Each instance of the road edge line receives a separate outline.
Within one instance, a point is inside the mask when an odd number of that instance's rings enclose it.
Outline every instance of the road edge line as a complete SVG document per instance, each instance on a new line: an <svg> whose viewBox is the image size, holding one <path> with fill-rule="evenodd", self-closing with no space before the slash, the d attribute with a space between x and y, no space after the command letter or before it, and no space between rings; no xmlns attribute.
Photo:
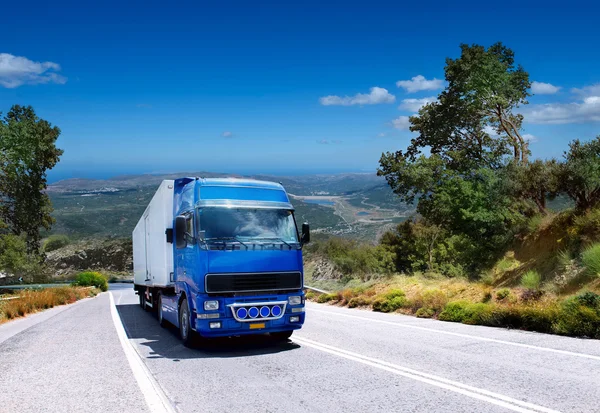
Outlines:
<svg viewBox="0 0 600 413"><path fill-rule="evenodd" d="M493 392L456 382L429 374L420 372L358 354L310 340L299 337L295 337L291 340L299 344L353 361L357 362L417 381L421 382L456 393L475 399L499 406L510 410L522 413L539 413L543 412L554 413L558 413L558 411L541 406L526 402Z"/></svg>
<svg viewBox="0 0 600 413"><path fill-rule="evenodd" d="M427 327L417 326L373 318L341 313L339 312L314 309L308 311L328 314L336 316L352 318L391 325L398 327L424 331L471 339L509 345L536 350L560 354L569 356L585 358L600 361L600 356L585 353L581 353L558 349L549 347L545 347L499 339L477 336L469 334L441 330ZM545 334L543 333L535 333L538 334ZM551 336L556 336L554 335L547 334Z"/></svg>
<svg viewBox="0 0 600 413"><path fill-rule="evenodd" d="M127 336L124 326L116 308L113 294L109 292L110 303L112 319L121 345L133 374L149 408L152 413L176 413L176 411L163 390L154 377Z"/></svg>

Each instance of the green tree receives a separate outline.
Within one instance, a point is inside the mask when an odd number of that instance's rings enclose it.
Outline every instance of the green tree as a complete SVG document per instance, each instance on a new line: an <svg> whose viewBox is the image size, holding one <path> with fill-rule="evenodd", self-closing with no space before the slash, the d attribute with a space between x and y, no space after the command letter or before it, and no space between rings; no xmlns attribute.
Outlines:
<svg viewBox="0 0 600 413"><path fill-rule="evenodd" d="M509 188L509 194L517 201L528 201L534 204L538 212L544 215L547 215L547 200L555 198L559 191L558 182L556 174L561 165L553 159L548 161L536 160L527 164L523 164L512 162L508 164L506 168L502 172Z"/></svg>
<svg viewBox="0 0 600 413"><path fill-rule="evenodd" d="M31 106L23 107L15 104L10 110L0 121L0 196L2 200L0 207L0 217L10 232L16 235L25 234L29 252L39 251L40 237L40 228L50 229L53 220L50 214L52 210L50 200L44 191L47 187L46 172L55 166L63 152L55 146L61 129L38 117Z"/></svg>
<svg viewBox="0 0 600 413"><path fill-rule="evenodd" d="M566 151L564 155L565 161L558 166L555 173L558 189L562 192L566 193L576 204L576 208L582 211L587 211L599 205L600 205L600 136L588 142L583 143L576 139L569 144L569 151Z"/></svg>
<svg viewBox="0 0 600 413"><path fill-rule="evenodd" d="M472 169L474 166L495 168L502 165L502 157L512 152L514 160L518 162L527 163L529 152L528 144L521 134L523 116L514 112L522 104L527 104L528 91L530 87L529 74L520 66L515 66L513 51L499 42L486 49L482 46L461 44L461 58L446 60L445 77L448 85L435 102L429 103L419 110L419 114L410 118L411 125L410 130L419 134L412 142L406 153L411 161L425 148L429 148L432 154L439 154L448 164L450 168L463 171Z"/></svg>

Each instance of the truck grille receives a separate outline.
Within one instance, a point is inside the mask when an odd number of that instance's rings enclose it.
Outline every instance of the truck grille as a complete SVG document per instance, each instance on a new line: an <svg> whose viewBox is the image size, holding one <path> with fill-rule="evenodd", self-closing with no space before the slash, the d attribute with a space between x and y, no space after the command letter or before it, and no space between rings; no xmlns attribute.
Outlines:
<svg viewBox="0 0 600 413"><path fill-rule="evenodd" d="M206 293L224 293L247 292L297 290L302 288L302 277L300 272L278 272L276 273L249 273L227 274L210 274L206 275Z"/></svg>

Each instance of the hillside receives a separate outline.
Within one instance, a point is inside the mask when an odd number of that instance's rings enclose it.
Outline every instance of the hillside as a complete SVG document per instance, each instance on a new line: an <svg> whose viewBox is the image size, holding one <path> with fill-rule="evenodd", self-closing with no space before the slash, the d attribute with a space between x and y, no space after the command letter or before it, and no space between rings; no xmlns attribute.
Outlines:
<svg viewBox="0 0 600 413"><path fill-rule="evenodd" d="M373 242L385 227L402 221L414 211L397 201L383 178L378 177L374 174L349 173L349 174L292 176L286 177L259 175L250 178L281 182L285 187L296 210L297 221L309 222L315 234L343 235ZM145 209L161 180L187 176L222 177L231 175L201 172L157 175L127 175L104 180L80 179L70 179L57 182L48 187L48 192L54 207L53 217L57 220L50 233L57 234L66 234L73 238L98 237L128 237Z"/></svg>

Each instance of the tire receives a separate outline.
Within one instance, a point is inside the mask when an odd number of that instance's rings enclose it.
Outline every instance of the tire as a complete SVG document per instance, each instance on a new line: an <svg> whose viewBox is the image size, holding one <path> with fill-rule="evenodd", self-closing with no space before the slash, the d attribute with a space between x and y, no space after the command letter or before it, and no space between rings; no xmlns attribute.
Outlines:
<svg viewBox="0 0 600 413"><path fill-rule="evenodd" d="M274 339L279 342L284 342L288 340L292 336L293 332L293 330L289 330L291 331L287 331L270 333L270 336Z"/></svg>
<svg viewBox="0 0 600 413"><path fill-rule="evenodd" d="M162 301L162 293L159 292L158 295L156 302L156 307L158 321L160 326L162 327L166 327L167 322L164 318L163 316Z"/></svg>
<svg viewBox="0 0 600 413"><path fill-rule="evenodd" d="M185 296L179 307L179 326L180 336L183 343L187 347L191 347L193 344L193 331L190 324L190 312L188 302Z"/></svg>

